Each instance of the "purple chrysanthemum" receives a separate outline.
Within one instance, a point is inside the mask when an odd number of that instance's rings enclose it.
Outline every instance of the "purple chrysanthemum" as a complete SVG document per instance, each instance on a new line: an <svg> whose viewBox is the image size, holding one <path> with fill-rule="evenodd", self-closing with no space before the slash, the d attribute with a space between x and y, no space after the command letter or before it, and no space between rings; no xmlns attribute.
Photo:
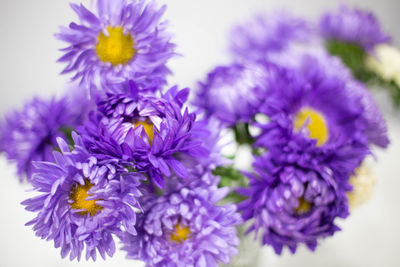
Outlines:
<svg viewBox="0 0 400 267"><path fill-rule="evenodd" d="M296 18L286 11L279 11L272 14L259 15L249 22L245 24L237 26L232 32L231 36L232 42L231 49L234 54L240 58L246 60L251 60L256 61L266 59L270 53L278 53L286 49L294 43L300 43L309 42L312 38L312 29L308 22L300 18Z"/></svg>
<svg viewBox="0 0 400 267"><path fill-rule="evenodd" d="M122 229L132 234L136 234L135 226L136 218L135 210L140 208L137 198L141 195L138 189L142 175L137 172L129 172L113 158L100 160L88 154L79 137L73 133L75 144L74 150L70 151L69 147L63 139L58 139L59 147L62 153L55 152L56 162L34 162L35 169L32 178L32 186L41 194L23 202L27 210L37 213L36 217L26 225L32 225L37 236L47 240L54 240L55 247L61 247L61 256L65 257L69 254L71 260L76 258L80 260L82 252L86 248L86 259L96 259L97 250L104 259L107 255L112 256L115 251L114 235L121 233Z"/></svg>
<svg viewBox="0 0 400 267"><path fill-rule="evenodd" d="M229 263L231 256L237 253L237 246L239 242L235 226L241 223L241 217L236 211L236 206L232 204L217 207L217 202L224 198L228 191L227 188L219 189L215 187L205 188L200 187L193 189L184 187L164 196L154 198L148 202L144 214L138 215L137 229L138 235L125 234L122 238L124 245L123 250L127 251L128 258L144 260L148 267L155 266L184 267L188 266L205 267L217 267L219 262Z"/></svg>
<svg viewBox="0 0 400 267"><path fill-rule="evenodd" d="M323 37L329 40L334 40L347 42L357 44L363 47L366 51L370 52L376 44L387 43L392 39L382 30L378 20L372 13L355 8L351 8L344 5L338 9L323 15L320 21L320 31Z"/></svg>
<svg viewBox="0 0 400 267"><path fill-rule="evenodd" d="M256 64L233 64L229 66L219 66L209 73L205 82L200 82L196 98L194 104L202 109L208 117L214 117L228 126L232 126L239 122L249 122L254 116L258 112L258 108L262 102L259 95L265 95L266 88L266 81L268 77L268 70L269 66L263 66Z"/></svg>
<svg viewBox="0 0 400 267"><path fill-rule="evenodd" d="M96 88L109 88L110 85L131 79L141 84L147 84L146 89L157 88L148 85L153 84L164 84L166 77L170 72L166 65L167 60L173 56L174 45L170 41L171 36L166 31L167 22L160 20L167 6L157 7L155 1L148 3L143 0L95 0L95 12L90 11L82 5L70 5L79 16L80 24L71 23L68 29L63 27L57 37L70 45L62 51L66 53L58 61L69 63L62 73L76 72L73 79L79 79L87 85Z"/></svg>
<svg viewBox="0 0 400 267"><path fill-rule="evenodd" d="M81 124L86 117L86 114L90 104L85 98L77 98L73 99L68 96L59 99L53 98L46 100L35 98L31 101L25 104L24 108L20 111L14 111L6 115L0 131L0 150L6 153L8 159L16 162L19 175L22 181L26 176L29 181L32 170L31 161L54 161L52 153L57 146L56 139L58 137L67 138L71 131Z"/></svg>
<svg viewBox="0 0 400 267"><path fill-rule="evenodd" d="M295 69L280 69L277 75L271 75L269 86L268 97L260 111L270 117L270 122L259 125L263 131L257 139L256 145L267 148L284 145L297 139L313 144L309 150L310 157L316 157L322 162L335 160L335 166L329 166L349 175L359 166L366 155L370 153L369 144L374 143L381 146L386 146L388 142L386 134L385 123L365 88L348 78L344 79L341 75L340 69L336 74L333 70L328 70L320 59L307 55L300 59L302 63Z"/></svg>
<svg viewBox="0 0 400 267"><path fill-rule="evenodd" d="M283 247L287 247L294 253L298 245L302 243L314 251L319 238L330 236L340 229L333 223L337 217L345 218L348 214L348 208L345 190L350 189L339 182L343 179L325 164L321 164L314 159L310 158L307 153L301 154L302 149L296 149L294 154L290 152L294 144L289 144L285 147L272 149L262 156L256 157L254 165L255 174L247 174L250 180L249 187L241 191L248 199L239 204L245 220L253 220L249 230L263 235L262 243L271 245L277 254L281 253Z"/></svg>
<svg viewBox="0 0 400 267"><path fill-rule="evenodd" d="M316 71L320 73L320 76L331 77L327 79L341 80L343 83L343 87L349 98L356 99L361 99L361 103L363 107L362 117L366 124L366 131L368 142L384 148L388 146L389 142L387 131L386 123L377 105L374 100L372 95L363 84L354 79L350 71L339 58L329 55L322 46L314 46L311 53L306 47L293 47L288 49L283 53L278 53L270 57L270 61L280 66L280 67L303 71L308 68L307 61L316 62L317 66ZM279 78L271 75L272 78Z"/></svg>
<svg viewBox="0 0 400 267"><path fill-rule="evenodd" d="M200 124L205 127L205 123L197 122L195 113L190 113L186 108L183 112L183 105L188 95L188 89L178 91L176 87L172 88L162 97L147 95L139 93L134 83L130 82L130 93L113 95L109 94L107 98L98 103L100 114L92 114L90 119L80 131L87 146L92 153L110 155L121 160L135 162L137 169L147 172L153 183L159 187L164 187L164 177L169 177L173 173L182 178L187 178L191 174L186 169L204 164L203 168L208 169L222 162L221 156L213 154L214 162L207 161L214 149L206 147L212 134L210 129L198 130Z"/></svg>

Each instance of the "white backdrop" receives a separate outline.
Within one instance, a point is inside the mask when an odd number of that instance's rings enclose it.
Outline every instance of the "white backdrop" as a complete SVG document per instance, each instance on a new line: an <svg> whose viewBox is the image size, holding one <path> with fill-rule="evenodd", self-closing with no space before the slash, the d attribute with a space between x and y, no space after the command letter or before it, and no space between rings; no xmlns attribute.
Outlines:
<svg viewBox="0 0 400 267"><path fill-rule="evenodd" d="M261 266L353 267L400 266L400 234L399 191L400 185L398 161L400 157L400 125L399 112L392 110L389 99L383 94L377 92L376 96L387 118L392 146L386 151L377 151L379 162L374 170L378 180L373 199L367 204L356 210L347 220L339 223L344 229L332 238L325 239L314 254L302 247L294 257L286 251L282 256L275 256L270 248L264 248L262 256L263 260ZM67 25L71 21L77 19L65 0L0 0L0 86L2 94L0 101L0 114L13 107L20 107L24 101L36 94L44 95L53 94L64 87L69 78L58 74L64 66L54 63L61 54L56 50L64 46L52 37L59 25ZM320 12L337 5L336 1L309 0L305 1L282 0L278 1L266 0L164 0L168 5L166 16L171 22L170 31L175 34L174 40L178 45L178 52L185 56L173 60L170 65L175 74L170 80L171 85L177 83L182 87L191 86L198 80L203 78L210 69L217 64L224 64L230 62L227 50L229 29L233 24L246 20L256 12L272 10L279 7L287 8L294 13L316 19ZM19 203L31 195L16 180L14 167L7 164L4 158L0 158L0 266L60 267L65 266L144 266L140 263L126 260L123 253L117 252L113 258L106 261L72 263L67 260L60 260L59 250L54 249L52 243L40 240L24 223L33 217ZM399 18L400 2L396 0L354 0L349 2L374 10L384 26L395 38L395 44L400 45Z"/></svg>

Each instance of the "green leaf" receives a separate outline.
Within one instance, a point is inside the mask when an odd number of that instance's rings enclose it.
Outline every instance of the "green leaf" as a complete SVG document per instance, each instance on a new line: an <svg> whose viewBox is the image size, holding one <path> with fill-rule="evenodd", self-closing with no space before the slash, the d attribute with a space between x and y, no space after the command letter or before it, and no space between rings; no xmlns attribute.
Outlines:
<svg viewBox="0 0 400 267"><path fill-rule="evenodd" d="M73 139L72 137L72 133L75 129L65 126L63 126L59 128L59 131L65 135L67 139L66 141L67 141L69 146L73 148L74 148L75 144Z"/></svg>
<svg viewBox="0 0 400 267"><path fill-rule="evenodd" d="M340 57L342 61L352 72L355 78L363 82L368 86L373 86L382 87L388 90L391 97L396 108L400 108L400 87L393 81L387 81L382 78L372 71L367 68L365 63L368 55L362 47L356 44L348 43L339 41L335 41L331 40L326 43L326 47L330 54Z"/></svg>
<svg viewBox="0 0 400 267"><path fill-rule="evenodd" d="M227 203L237 203L241 202L247 198L235 192L235 189L239 187L248 187L248 182L247 178L232 166L225 166L223 167L218 167L213 171L213 175L220 176L220 180L219 187L229 187L230 192L221 202L222 204Z"/></svg>
<svg viewBox="0 0 400 267"><path fill-rule="evenodd" d="M352 72L355 78L359 80L364 82L368 82L375 78L374 73L367 69L365 65L365 61L367 56L367 54L364 49L364 48L357 44L344 42L340 41L333 40L326 42L327 51L332 55L338 56L342 61Z"/></svg>
<svg viewBox="0 0 400 267"><path fill-rule="evenodd" d="M235 136L235 139L238 144L253 144L255 141L252 137L249 131L249 124L247 123L243 123L239 122L235 124L233 128Z"/></svg>

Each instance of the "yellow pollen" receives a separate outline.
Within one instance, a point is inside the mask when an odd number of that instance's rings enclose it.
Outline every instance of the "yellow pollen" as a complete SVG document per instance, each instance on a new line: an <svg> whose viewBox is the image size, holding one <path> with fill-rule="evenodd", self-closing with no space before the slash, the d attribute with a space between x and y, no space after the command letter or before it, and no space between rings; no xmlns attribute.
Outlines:
<svg viewBox="0 0 400 267"><path fill-rule="evenodd" d="M309 132L309 138L317 140L317 146L321 146L325 144L328 140L329 136L329 130L324 117L323 114L311 108L303 108L296 114L294 122L294 127L295 131L299 131L301 129L306 126Z"/></svg>
<svg viewBox="0 0 400 267"><path fill-rule="evenodd" d="M182 243L187 240L190 234L190 229L187 227L183 226L179 223L177 224L176 224L174 233L172 234L171 235L170 240L173 241L180 243Z"/></svg>
<svg viewBox="0 0 400 267"><path fill-rule="evenodd" d="M298 214L303 214L309 212L311 208L311 204L307 201L305 200L304 196L303 196L298 199L299 204L295 211Z"/></svg>
<svg viewBox="0 0 400 267"><path fill-rule="evenodd" d="M152 145L154 135L153 124L148 122L148 120L144 121L140 121L136 120L134 124L135 129L136 128L140 125L142 125L149 139L149 144Z"/></svg>
<svg viewBox="0 0 400 267"><path fill-rule="evenodd" d="M70 199L74 201L71 205L72 209L74 209L85 210L78 213L84 215L86 215L90 213L91 216L93 216L98 212L103 209L103 207L96 204L95 203L96 200L86 200L86 198L90 196L87 192L93 187L93 183L92 185L88 180L85 180L85 185L77 184L73 186L72 191L70 195Z"/></svg>
<svg viewBox="0 0 400 267"><path fill-rule="evenodd" d="M134 48L134 42L132 37L129 33L124 36L123 28L119 26L115 27L107 26L108 36L107 36L101 31L98 37L98 42L96 46L96 52L98 56L102 62L108 62L115 66L121 64L125 65L133 58L137 51Z"/></svg>

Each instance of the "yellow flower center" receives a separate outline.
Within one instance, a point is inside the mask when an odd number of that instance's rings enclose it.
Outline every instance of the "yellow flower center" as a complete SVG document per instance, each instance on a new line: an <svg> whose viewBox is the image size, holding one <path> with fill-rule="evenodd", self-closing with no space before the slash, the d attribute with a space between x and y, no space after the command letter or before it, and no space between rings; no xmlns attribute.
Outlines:
<svg viewBox="0 0 400 267"><path fill-rule="evenodd" d="M98 37L98 42L96 46L96 52L98 56L102 62L108 62L115 66L121 64L125 65L133 58L137 51L133 48L134 42L132 37L129 33L124 36L123 28L119 26L115 27L107 26L108 36L107 36L101 31Z"/></svg>
<svg viewBox="0 0 400 267"><path fill-rule="evenodd" d="M296 114L294 122L294 127L295 131L299 131L301 129L306 126L309 132L309 138L317 140L317 146L321 146L325 144L328 140L329 136L329 130L324 117L323 114L311 108L307 107L308 108L303 108Z"/></svg>
<svg viewBox="0 0 400 267"><path fill-rule="evenodd" d="M152 145L154 135L153 124L148 121L149 120L144 121L140 121L136 120L134 123L134 127L136 128L140 125L142 125L149 139L149 144Z"/></svg>
<svg viewBox="0 0 400 267"><path fill-rule="evenodd" d="M190 228L185 226L183 226L179 223L177 223L175 227L175 231L171 234L170 240L178 243L182 243L187 240L190 234Z"/></svg>
<svg viewBox="0 0 400 267"><path fill-rule="evenodd" d="M98 212L103 209L103 207L96 204L95 201L97 200L86 200L86 198L90 196L87 192L93 187L93 183L92 185L88 180L85 180L85 184L84 185L78 184L74 185L71 192L70 199L74 201L71 205L72 209L74 209L85 210L78 213L84 215L86 215L90 213L91 216L93 216Z"/></svg>
<svg viewBox="0 0 400 267"><path fill-rule="evenodd" d="M295 210L296 213L301 215L307 213L311 208L311 204L307 201L305 200L304 196L303 196L298 199L299 204L297 208Z"/></svg>

